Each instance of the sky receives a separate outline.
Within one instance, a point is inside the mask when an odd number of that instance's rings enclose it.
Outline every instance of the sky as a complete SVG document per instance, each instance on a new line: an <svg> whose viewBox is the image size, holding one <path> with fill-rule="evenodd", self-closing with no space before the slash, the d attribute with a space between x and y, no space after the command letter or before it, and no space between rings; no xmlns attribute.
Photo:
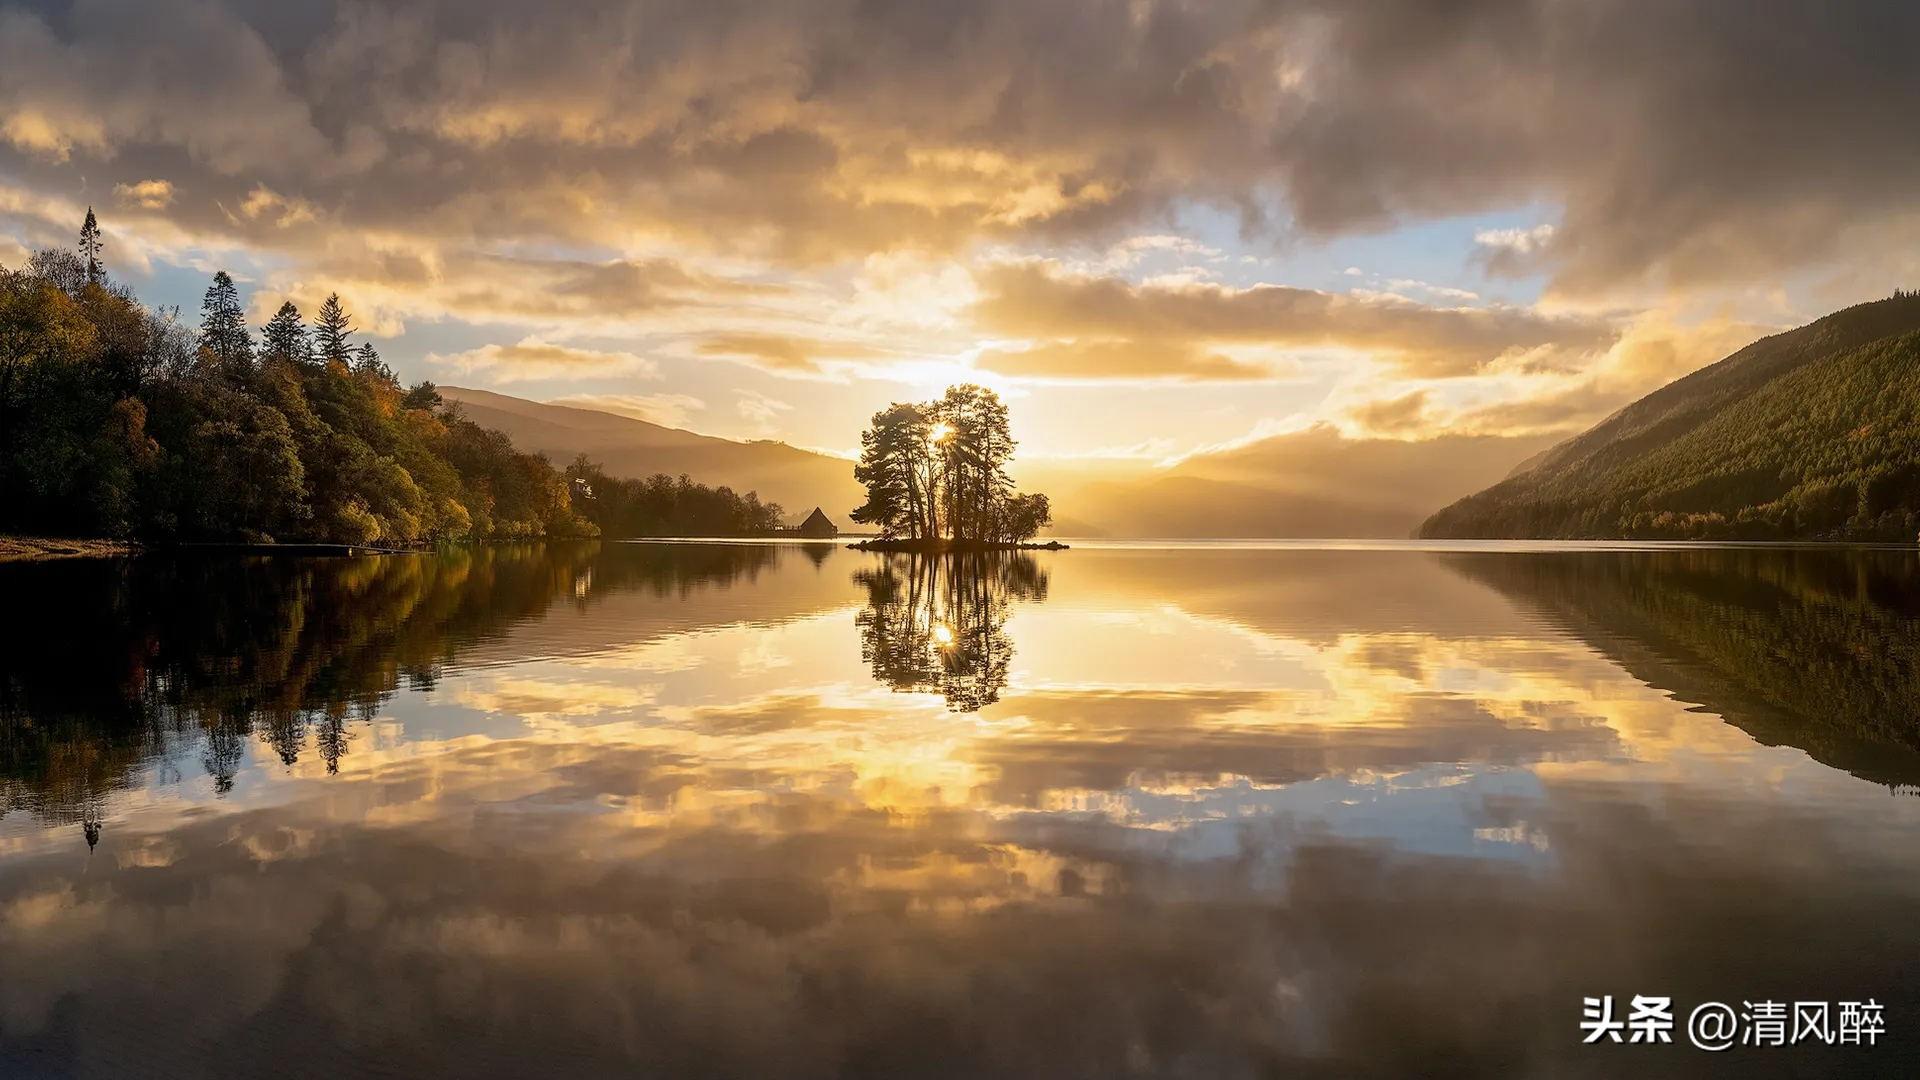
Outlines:
<svg viewBox="0 0 1920 1080"><path fill-rule="evenodd" d="M288 298L310 314L335 290L399 376L607 409L703 432L850 453L874 410L972 380L1005 394L1027 456L1165 462L1321 425L1345 439L1431 440L1452 433L1526 440L1576 432L1641 394L1765 334L1920 281L1918 8L1896 3L1325 2L1140 0L503 2L312 3L82 0L0 5L0 264L17 266L34 247L70 244L89 205L106 231L108 268L147 301L193 315L215 269L239 281L256 325Z"/></svg>

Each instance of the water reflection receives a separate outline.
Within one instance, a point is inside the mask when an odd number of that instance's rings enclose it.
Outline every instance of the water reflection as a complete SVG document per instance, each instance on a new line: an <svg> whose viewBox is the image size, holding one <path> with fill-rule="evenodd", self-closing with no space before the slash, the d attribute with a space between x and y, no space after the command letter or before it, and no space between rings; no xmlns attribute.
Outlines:
<svg viewBox="0 0 1920 1080"><path fill-rule="evenodd" d="M288 767L313 754L334 774L362 728L402 686L431 691L448 662L560 603L584 610L605 594L629 591L683 601L743 579L750 583L776 562L776 549L752 546L627 546L608 554L598 544L484 546L422 556L315 559L203 557L61 562L7 568L6 595L27 618L0 619L0 814L22 809L53 822L84 822L91 840L107 798L131 786L140 767L158 759L175 771L192 754L221 794L230 790L252 743L261 741Z"/></svg>
<svg viewBox="0 0 1920 1080"><path fill-rule="evenodd" d="M1880 784L1909 782L1919 605L1908 568L1894 554L1781 551L1489 556L1399 551L1076 551L970 563L877 557L833 548L605 544L353 561L95 563L0 569L0 587L46 617L0 641L0 762L9 808L0 830L0 1075L535 1075L1551 1075L1688 1074L1707 1057L1683 1047L1581 1047L1575 1027L1582 995L1666 993L1681 1001L1878 998L1892 1034L1877 1048L1735 1049L1727 1066L1742 1073L1913 1072L1920 942L1902 930L1920 894L1920 799L1889 799Z"/></svg>
<svg viewBox="0 0 1920 1080"><path fill-rule="evenodd" d="M871 666L874 678L899 692L939 693L956 712L974 712L997 701L1006 684L1014 646L1004 628L1014 602L1045 600L1049 578L1033 557L1013 551L935 556L888 556L854 574L854 581L866 590L867 604L858 616L862 656Z"/></svg>
<svg viewBox="0 0 1920 1080"><path fill-rule="evenodd" d="M1448 564L1530 606L1549 611L1642 680L1717 714L1766 744L1798 747L1819 761L1899 789L1920 784L1920 569L1912 550L1721 549L1602 553L1570 552L1520 559L1490 555L1448 555Z"/></svg>

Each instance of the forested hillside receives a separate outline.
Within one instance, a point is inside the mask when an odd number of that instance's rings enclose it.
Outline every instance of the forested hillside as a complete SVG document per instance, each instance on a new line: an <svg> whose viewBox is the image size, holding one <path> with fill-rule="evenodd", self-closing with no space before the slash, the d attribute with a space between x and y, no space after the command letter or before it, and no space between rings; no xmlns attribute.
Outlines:
<svg viewBox="0 0 1920 1080"><path fill-rule="evenodd" d="M1920 528L1920 295L1898 292L1888 299L1846 309L1798 329L1763 339L1630 405L1594 428L1556 447L1511 477L1438 512L1421 527L1426 537L1595 537L1912 540Z"/></svg>
<svg viewBox="0 0 1920 1080"><path fill-rule="evenodd" d="M597 410L529 401L492 392L456 387L440 387L445 400L459 404L466 418L506 433L520 450L546 455L553 462L568 462L583 454L599 464L606 476L645 481L660 475L689 476L694 482L756 490L763 499L785 505L798 516L819 505L837 519L865 497L862 488L853 479L851 461L808 451L773 440L738 441L706 435Z"/></svg>
<svg viewBox="0 0 1920 1080"><path fill-rule="evenodd" d="M708 533L750 531L777 522L779 510L752 497L667 479L591 493L586 462L575 466L580 482L449 407L429 382L404 389L370 343L355 343L351 314L331 295L311 325L287 302L254 338L236 284L222 271L207 291L196 330L175 311L150 311L107 274L100 231L90 210L76 251L42 250L19 269L0 268L0 531L187 541L231 540L411 544L437 541L592 535L604 508L617 507L622 528L643 531L671 520Z"/></svg>

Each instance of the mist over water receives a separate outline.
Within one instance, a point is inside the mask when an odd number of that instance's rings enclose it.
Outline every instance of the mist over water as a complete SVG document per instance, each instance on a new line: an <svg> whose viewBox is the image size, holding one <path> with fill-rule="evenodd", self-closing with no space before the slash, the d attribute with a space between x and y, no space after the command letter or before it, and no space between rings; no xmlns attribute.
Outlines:
<svg viewBox="0 0 1920 1080"><path fill-rule="evenodd" d="M1437 545L1108 547L935 559L872 555L821 544L505 545L369 559L134 558L0 566L0 591L18 611L0 641L0 1075L912 1075L1619 1074L1912 1069L1919 944L1908 931L1920 877L1920 582L1911 553L1891 550ZM1879 1000L1890 1031L1877 1047L1691 1048L1581 1046L1582 996L1727 1000Z"/></svg>

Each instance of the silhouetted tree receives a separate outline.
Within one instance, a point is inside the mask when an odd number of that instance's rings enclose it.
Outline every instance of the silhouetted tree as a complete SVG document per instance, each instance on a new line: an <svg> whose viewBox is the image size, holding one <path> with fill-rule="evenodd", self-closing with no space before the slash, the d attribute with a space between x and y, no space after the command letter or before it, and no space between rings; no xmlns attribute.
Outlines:
<svg viewBox="0 0 1920 1080"><path fill-rule="evenodd" d="M974 385L950 387L937 403L895 404L875 414L862 439L862 453L854 477L868 488L868 502L850 512L853 521L879 526L883 538L904 538L968 544L1001 544L1027 540L1050 523L1050 508L1044 496L1016 497L1006 469L1014 448L1007 408L991 390Z"/></svg>
<svg viewBox="0 0 1920 1080"><path fill-rule="evenodd" d="M925 406L896 403L875 414L867 431L862 434L862 454L855 468L855 479L867 487L868 502L850 512L850 518L857 523L878 525L884 538L904 536L920 539L939 535L938 459L934 445L934 423Z"/></svg>
<svg viewBox="0 0 1920 1080"><path fill-rule="evenodd" d="M214 359L230 370L243 367L252 360L252 347L236 286L229 275L223 270L217 272L203 299L200 341L201 348Z"/></svg>
<svg viewBox="0 0 1920 1080"><path fill-rule="evenodd" d="M898 692L940 693L953 711L972 712L995 702L1008 679L1013 646L1004 629L1014 601L1045 599L1048 576L1029 555L1004 552L972 552L963 554L892 556L876 567L855 573L855 581L867 589L868 605L855 619L861 634L862 655L876 679Z"/></svg>
<svg viewBox="0 0 1920 1080"><path fill-rule="evenodd" d="M101 258L104 245L93 209L89 206L80 232L78 244L78 256L83 261L87 282L98 284L104 279L105 273Z"/></svg>
<svg viewBox="0 0 1920 1080"><path fill-rule="evenodd" d="M594 523L603 535L618 537L661 536L743 536L769 532L780 523L785 511L779 504L762 502L756 491L740 495L725 487L714 488L698 484L683 476L676 478L662 474L644 479L628 479L609 476L582 453L565 471L573 510Z"/></svg>
<svg viewBox="0 0 1920 1080"><path fill-rule="evenodd" d="M304 364L312 360L308 331L297 307L291 300L286 300L263 328L263 350L266 355Z"/></svg>

